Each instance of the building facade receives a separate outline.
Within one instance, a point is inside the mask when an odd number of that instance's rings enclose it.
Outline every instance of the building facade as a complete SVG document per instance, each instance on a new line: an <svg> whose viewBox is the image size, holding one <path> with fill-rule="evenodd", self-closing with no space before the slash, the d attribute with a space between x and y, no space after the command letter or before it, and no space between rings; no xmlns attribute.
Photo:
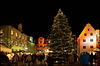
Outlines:
<svg viewBox="0 0 100 66"><path fill-rule="evenodd" d="M26 51L25 47L26 49L28 45L28 37L30 36L25 35L27 34L22 33L22 26L20 23L18 26L18 29L15 28L9 25L1 26L0 27L0 44L1 44L7 47L8 48L9 48L13 51L22 51L20 50Z"/></svg>
<svg viewBox="0 0 100 66"><path fill-rule="evenodd" d="M91 25L89 22L88 25L87 23L85 27L77 39L77 53L87 52L90 53L96 48L100 47L100 43L99 45L100 41L100 36L99 38L100 34L100 30L98 29L95 30Z"/></svg>
<svg viewBox="0 0 100 66"><path fill-rule="evenodd" d="M38 44L36 44L35 48L35 52L38 53L44 53L48 52L49 48L47 42L43 37L39 37L38 40Z"/></svg>

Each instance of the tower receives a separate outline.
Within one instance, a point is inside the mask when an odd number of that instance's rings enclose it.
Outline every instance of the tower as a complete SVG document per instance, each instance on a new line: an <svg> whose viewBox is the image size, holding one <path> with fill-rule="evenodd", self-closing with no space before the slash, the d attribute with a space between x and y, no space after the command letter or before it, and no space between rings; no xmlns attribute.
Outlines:
<svg viewBox="0 0 100 66"><path fill-rule="evenodd" d="M18 24L18 31L19 29L22 33L22 24L20 24L22 23Z"/></svg>

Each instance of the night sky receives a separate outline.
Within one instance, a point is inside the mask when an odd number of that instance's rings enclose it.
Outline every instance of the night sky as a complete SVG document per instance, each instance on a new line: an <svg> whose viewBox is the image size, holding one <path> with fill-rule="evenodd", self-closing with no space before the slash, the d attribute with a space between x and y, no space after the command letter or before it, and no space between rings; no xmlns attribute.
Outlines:
<svg viewBox="0 0 100 66"><path fill-rule="evenodd" d="M22 23L23 27L23 33L24 33L29 36L33 36L34 39L36 39L41 36L45 38L47 38L47 37L49 34L50 33L52 24L53 24L54 16L56 16L58 12L59 8L61 8L61 9L68 19L69 23L69 25L71 28L72 33L76 35L78 38L78 36L84 28L87 23L90 23L95 29L98 28L100 29L100 2L98 1L75 1L67 2L69 1L64 2L60 2L60 0L58 4L58 2L53 3L55 2L51 2L47 1L49 2L34 2L18 3L15 4L15 3L9 5L5 4L5 7L3 4L3 9L0 9L1 10L0 13L0 25L5 25L9 24L16 28L19 23Z"/></svg>

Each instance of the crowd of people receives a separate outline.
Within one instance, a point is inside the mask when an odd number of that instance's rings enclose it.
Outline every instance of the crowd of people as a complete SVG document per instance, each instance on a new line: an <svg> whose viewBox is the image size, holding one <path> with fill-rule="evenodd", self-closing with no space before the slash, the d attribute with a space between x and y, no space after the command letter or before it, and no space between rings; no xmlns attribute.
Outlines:
<svg viewBox="0 0 100 66"><path fill-rule="evenodd" d="M88 52L83 52L80 56L80 64L82 64L84 66L88 66L90 63L90 66L94 66L93 65L94 62L96 66L100 66L100 52L94 54L96 55L93 55L92 51L91 54L87 53Z"/></svg>
<svg viewBox="0 0 100 66"><path fill-rule="evenodd" d="M69 54L68 62L69 64L73 64L78 61L80 61L80 65L86 66L91 65L89 66L93 66L93 64L96 66L100 66L100 52L95 53L95 54L94 56L92 52L90 53L84 52L79 55L75 54L76 53Z"/></svg>
<svg viewBox="0 0 100 66"><path fill-rule="evenodd" d="M30 66L30 64L34 65L34 63L37 63L40 64L38 63L43 64L45 61L45 57L44 53L40 54L35 55L37 54L24 54L18 53L14 53L14 55L10 54L10 55L3 52L0 52L0 66L4 66L2 65L7 66L7 65L12 66L20 66L18 64L20 63L24 65L25 66ZM9 56L8 57L8 55L9 55Z"/></svg>
<svg viewBox="0 0 100 66"><path fill-rule="evenodd" d="M34 54L30 54L26 55L26 54L21 55L21 54L18 55L15 53L12 59L12 64L17 65L19 61L20 62L23 62L23 65L26 66L28 63L28 66L30 66L31 62L34 66L34 63L40 62L40 64L44 63L45 61L44 60L45 56L43 52L43 54L37 54L39 55Z"/></svg>
<svg viewBox="0 0 100 66"><path fill-rule="evenodd" d="M28 66L26 65L30 66L30 64L34 65L35 64L47 64L49 66L53 66L54 62L53 59L52 55L53 57L53 54L50 54L47 58L44 53L40 54L35 55L37 54L30 54L26 55L28 54L24 54L18 53L20 54L14 53L13 57L12 55L11 58L6 56L9 54L5 54L0 52L0 66L2 66L2 64L9 65L10 66L11 65L18 66L18 62L19 64L21 62L24 66ZM78 54L76 53L69 54L69 57L67 62L70 64L74 64L75 62L80 61L80 64L84 66L88 66L90 64L92 66L93 66L93 64L94 62L96 66L100 66L100 51L99 53L95 53L95 55L93 55L93 53L90 54L86 52L81 53L80 55L76 55Z"/></svg>

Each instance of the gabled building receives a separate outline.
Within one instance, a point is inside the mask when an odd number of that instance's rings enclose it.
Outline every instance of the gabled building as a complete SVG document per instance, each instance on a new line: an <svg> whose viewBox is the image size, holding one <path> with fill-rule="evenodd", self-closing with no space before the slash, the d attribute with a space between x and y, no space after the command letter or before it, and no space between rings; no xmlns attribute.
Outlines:
<svg viewBox="0 0 100 66"><path fill-rule="evenodd" d="M47 43L46 39L42 38L44 37L39 37L38 40L38 44L36 44L35 48L35 52L38 53L43 53L47 52L49 48Z"/></svg>
<svg viewBox="0 0 100 66"><path fill-rule="evenodd" d="M89 22L88 25L87 23L85 27L77 39L77 53L88 52L88 53L92 52L95 48L99 48L100 46L100 37L99 39L100 34L100 30L98 29L95 30Z"/></svg>

